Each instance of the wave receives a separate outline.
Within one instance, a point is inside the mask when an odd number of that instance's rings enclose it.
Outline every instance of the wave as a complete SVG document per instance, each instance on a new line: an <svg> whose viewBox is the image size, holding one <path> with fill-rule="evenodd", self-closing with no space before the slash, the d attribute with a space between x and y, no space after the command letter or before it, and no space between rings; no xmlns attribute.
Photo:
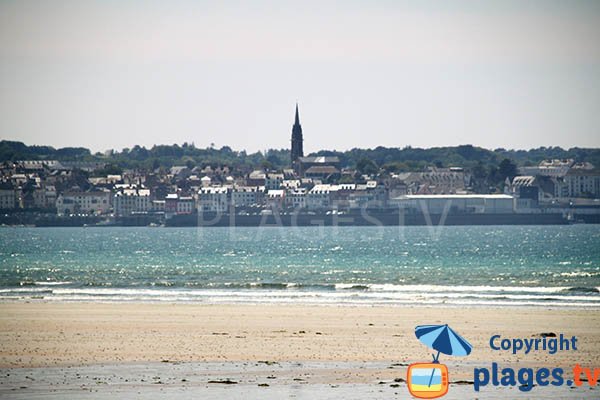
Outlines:
<svg viewBox="0 0 600 400"><path fill-rule="evenodd" d="M225 303L283 303L306 304L373 305L448 305L452 306L469 305L494 305L570 307L593 307L600 308L600 289L593 287L538 287L409 285L344 283L315 285L311 284L305 285L298 283L272 283L255 282L249 283L223 284L219 287L173 287L161 285L146 287L131 287L123 288L106 286L98 287L70 287L63 285L47 285L6 288L0 289L0 300L38 299L42 298L49 301L92 301L125 302L129 301L168 302Z"/></svg>
<svg viewBox="0 0 600 400"><path fill-rule="evenodd" d="M569 288L564 289L565 294L566 293L600 293L600 288L594 287L571 287Z"/></svg>
<svg viewBox="0 0 600 400"><path fill-rule="evenodd" d="M334 287L337 290L370 290L371 286L367 284L354 284L338 283L340 284L335 284Z"/></svg>
<svg viewBox="0 0 600 400"><path fill-rule="evenodd" d="M68 281L36 281L32 283L36 286L56 286L69 285L73 283L74 282Z"/></svg>

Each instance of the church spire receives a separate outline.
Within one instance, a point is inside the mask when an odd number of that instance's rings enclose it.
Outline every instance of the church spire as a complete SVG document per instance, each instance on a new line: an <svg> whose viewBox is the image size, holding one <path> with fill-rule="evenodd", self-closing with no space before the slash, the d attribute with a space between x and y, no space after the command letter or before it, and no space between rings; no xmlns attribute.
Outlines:
<svg viewBox="0 0 600 400"><path fill-rule="evenodd" d="M298 103L296 103L295 118L295 122L292 129L291 144L291 162L293 166L297 162L299 158L304 156L303 149L303 139L302 128L300 124L298 107Z"/></svg>

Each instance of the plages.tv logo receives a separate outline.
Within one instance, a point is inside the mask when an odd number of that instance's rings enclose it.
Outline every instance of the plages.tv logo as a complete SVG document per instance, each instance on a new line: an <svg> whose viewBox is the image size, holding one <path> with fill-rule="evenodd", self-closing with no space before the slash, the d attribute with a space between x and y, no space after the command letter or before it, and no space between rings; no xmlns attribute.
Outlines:
<svg viewBox="0 0 600 400"><path fill-rule="evenodd" d="M440 353L456 356L467 356L472 351L472 345L466 340L445 324L446 325L420 325L415 328L416 337L425 345L437 352L437 355L432 353L433 361L429 363L414 363L409 366L407 374L407 386L411 395L417 398L428 399L441 397L447 394L449 386L448 369L446 365L439 363L439 359Z"/></svg>

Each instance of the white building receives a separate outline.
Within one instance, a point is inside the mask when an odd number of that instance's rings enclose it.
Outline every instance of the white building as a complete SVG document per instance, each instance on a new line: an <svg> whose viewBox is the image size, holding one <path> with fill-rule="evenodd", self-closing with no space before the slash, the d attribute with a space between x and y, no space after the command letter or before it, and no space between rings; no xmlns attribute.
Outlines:
<svg viewBox="0 0 600 400"><path fill-rule="evenodd" d="M208 176L204 176L200 179L202 187L209 187L211 184L211 178Z"/></svg>
<svg viewBox="0 0 600 400"><path fill-rule="evenodd" d="M284 175L279 173L267 173L265 179L265 188L267 191L270 190L275 190L280 189L280 188L283 183L284 179Z"/></svg>
<svg viewBox="0 0 600 400"><path fill-rule="evenodd" d="M198 195L198 212L224 212L228 211L232 196L232 188L227 186L220 186L218 187L204 187L199 190Z"/></svg>
<svg viewBox="0 0 600 400"><path fill-rule="evenodd" d="M193 197L190 197L180 196L177 203L177 213L178 215L185 214L192 214L195 210L196 209L195 205L195 201Z"/></svg>
<svg viewBox="0 0 600 400"><path fill-rule="evenodd" d="M573 168L566 173L563 177L555 179L555 197L562 198L570 198L587 197L600 198L600 173L598 172L580 168Z"/></svg>
<svg viewBox="0 0 600 400"><path fill-rule="evenodd" d="M471 179L471 175L465 172L460 168L440 168L430 167L426 172L405 172L392 175L391 186L394 191L404 191L410 194L451 194L464 193L469 185Z"/></svg>
<svg viewBox="0 0 600 400"><path fill-rule="evenodd" d="M152 204L149 189L140 189L133 187L128 188L123 188L116 193L115 194L113 199L114 211L115 216L127 216L136 213L149 212L152 206Z"/></svg>
<svg viewBox="0 0 600 400"><path fill-rule="evenodd" d="M440 214L444 212L461 213L514 213L514 197L506 194L465 194L463 195L407 195L398 197L390 200L390 204L409 210L420 213L426 210L430 213L435 214Z"/></svg>
<svg viewBox="0 0 600 400"><path fill-rule="evenodd" d="M176 193L169 193L165 198L164 203L164 207L165 219L169 219L173 216L177 214L179 195Z"/></svg>
<svg viewBox="0 0 600 400"><path fill-rule="evenodd" d="M268 190L266 197L269 206L275 207L282 208L284 204L286 195L286 191L283 189L271 189L273 190Z"/></svg>
<svg viewBox="0 0 600 400"><path fill-rule="evenodd" d="M14 209L16 206L16 202L17 198L14 190L11 186L6 188L0 188L0 209Z"/></svg>
<svg viewBox="0 0 600 400"><path fill-rule="evenodd" d="M574 160L570 159L562 160L554 159L556 160L545 160L541 162L536 166L530 166L520 167L519 170L520 175L541 176L557 177L561 177L565 175L574 164Z"/></svg>
<svg viewBox="0 0 600 400"><path fill-rule="evenodd" d="M317 184L310 190L306 196L306 207L311 210L316 210L328 208L332 205L332 192L337 191L337 186L326 184Z"/></svg>
<svg viewBox="0 0 600 400"><path fill-rule="evenodd" d="M51 185L47 185L44 189L45 193L45 197L44 199L45 203L43 207L46 208L54 208L56 205L57 196L57 192L55 186Z"/></svg>
<svg viewBox="0 0 600 400"><path fill-rule="evenodd" d="M296 188L294 189L288 190L285 200L285 204L289 207L298 208L305 208L306 204L307 194L308 192L306 188Z"/></svg>
<svg viewBox="0 0 600 400"><path fill-rule="evenodd" d="M246 207L255 205L262 202L262 198L264 193L264 187L250 186L239 186L234 188L231 194L231 204L237 207Z"/></svg>
<svg viewBox="0 0 600 400"><path fill-rule="evenodd" d="M57 215L83 214L88 215L93 214L95 215L108 213L110 209L110 192L96 191L91 192L66 192L58 196L56 203Z"/></svg>

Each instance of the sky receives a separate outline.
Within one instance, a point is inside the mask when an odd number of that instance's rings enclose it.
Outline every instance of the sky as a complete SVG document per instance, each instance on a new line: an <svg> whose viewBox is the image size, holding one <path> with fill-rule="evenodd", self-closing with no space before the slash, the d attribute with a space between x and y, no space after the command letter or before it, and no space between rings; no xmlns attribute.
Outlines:
<svg viewBox="0 0 600 400"><path fill-rule="evenodd" d="M378 147L427 147L471 144L487 148L525 149L542 146L600 147L600 1L510 1L399 1L143 1L121 0L91 1L0 1L0 138L58 147L83 146L98 151L144 145L194 143L197 147L224 146L252 151L289 147L295 105L298 101L306 151Z"/></svg>

